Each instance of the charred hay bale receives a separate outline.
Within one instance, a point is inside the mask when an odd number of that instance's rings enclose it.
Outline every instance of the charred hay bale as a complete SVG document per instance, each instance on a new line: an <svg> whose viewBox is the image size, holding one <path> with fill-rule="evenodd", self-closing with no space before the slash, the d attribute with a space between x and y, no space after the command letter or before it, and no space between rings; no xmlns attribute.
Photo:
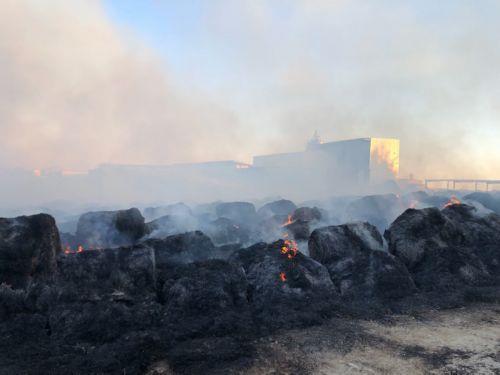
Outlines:
<svg viewBox="0 0 500 375"><path fill-rule="evenodd" d="M479 203L488 209L500 215L500 196L496 196L491 193L483 192L475 192L465 196L464 199L466 201L474 201Z"/></svg>
<svg viewBox="0 0 500 375"><path fill-rule="evenodd" d="M200 231L195 231L169 236L163 239L147 239L140 243L154 250L156 267L160 269L174 265L191 263L192 262L206 260L212 258L216 250L214 245L210 238Z"/></svg>
<svg viewBox="0 0 500 375"><path fill-rule="evenodd" d="M325 265L330 273L330 277L342 296L358 299L373 298L384 300L403 297L415 293L415 286L409 272L401 261L384 251L382 237L373 225L366 223L352 223L338 226L333 226L316 229L311 235L309 242L309 251L311 257Z"/></svg>
<svg viewBox="0 0 500 375"><path fill-rule="evenodd" d="M250 239L250 229L244 224L238 224L231 220L227 218L221 217L211 222L203 227L204 231L213 241L217 245L224 245L238 243L247 243Z"/></svg>
<svg viewBox="0 0 500 375"><path fill-rule="evenodd" d="M167 275L161 288L161 300L165 307L161 325L167 329L173 341L182 341L188 338L243 334L249 331L251 326L247 297L247 283L244 272L239 268L222 260L210 260L177 266L171 269Z"/></svg>
<svg viewBox="0 0 500 375"><path fill-rule="evenodd" d="M110 248L124 246L130 246L135 243L147 233L147 229L144 218L136 207L126 210L112 211L90 212L82 215L78 222L76 234L76 238L78 243L86 248L98 249L103 248Z"/></svg>
<svg viewBox="0 0 500 375"><path fill-rule="evenodd" d="M81 301L77 303L60 303L52 308L48 313L48 320L53 340L62 340L67 344L74 345L82 341L95 344L102 345L118 340L125 334L137 331L158 330L161 313L161 305L151 300L141 301L133 301L127 302L114 300L95 300L93 301Z"/></svg>
<svg viewBox="0 0 500 375"><path fill-rule="evenodd" d="M352 202L347 206L345 214L345 222L359 221L368 222L373 225L376 226L379 231L383 232L396 217L406 208L395 194L387 194L385 195L374 195L366 196Z"/></svg>
<svg viewBox="0 0 500 375"><path fill-rule="evenodd" d="M319 208L315 207L311 208L312 207L301 207L296 209L293 213L290 220L295 221L300 220L305 222L318 221L322 220L323 216L321 211Z"/></svg>
<svg viewBox="0 0 500 375"><path fill-rule="evenodd" d="M15 315L27 310L26 305L26 291L22 289L12 289L12 287L6 284L2 283L0 286L0 322L5 321Z"/></svg>
<svg viewBox="0 0 500 375"><path fill-rule="evenodd" d="M155 284L156 280L155 269L155 255L153 249L143 245L138 245L133 247L99 250L86 250L82 252L61 255L58 259L58 284L61 290L64 301L93 300L109 299L116 300L131 300L137 296L154 298L155 292Z"/></svg>
<svg viewBox="0 0 500 375"><path fill-rule="evenodd" d="M244 224L251 225L255 222L257 217L255 208L253 204L248 202L226 202L216 205L216 213L219 218L223 217L230 219L237 224Z"/></svg>
<svg viewBox="0 0 500 375"><path fill-rule="evenodd" d="M312 258L324 264L330 263L341 260L357 252L384 251L382 237L375 227L368 223L360 223L352 223L336 226L323 227L315 230L309 244L309 251Z"/></svg>
<svg viewBox="0 0 500 375"><path fill-rule="evenodd" d="M23 216L9 219L5 218L0 218L0 283L6 283L16 288L24 288L30 283L32 279L48 279L52 277L56 271L57 266L56 261L56 256L61 250L59 234L54 220L50 215L44 214L30 216Z"/></svg>
<svg viewBox="0 0 500 375"><path fill-rule="evenodd" d="M260 220L258 224L255 229L255 231L251 233L252 244L259 241L266 242L273 242L282 237L288 232L284 228L284 227L288 221L288 215L274 215L274 216Z"/></svg>
<svg viewBox="0 0 500 375"><path fill-rule="evenodd" d="M384 235L388 242L389 246L389 251L403 261L408 268L412 269L421 262L426 253L426 249L431 247L437 249L446 246L458 246L462 241L462 234L453 222L449 220L443 215L439 209L433 207L420 210L408 209L394 221Z"/></svg>
<svg viewBox="0 0 500 375"><path fill-rule="evenodd" d="M265 218L269 218L276 215L285 215L283 216L291 215L297 208L293 202L289 200L282 199L280 200L274 201L266 204L260 208L257 212L260 217Z"/></svg>
<svg viewBox="0 0 500 375"><path fill-rule="evenodd" d="M163 238L172 235L186 232L196 230L198 225L198 222L196 218L190 215L172 215L163 216L150 222L146 224L148 234L147 238Z"/></svg>
<svg viewBox="0 0 500 375"><path fill-rule="evenodd" d="M292 235L295 240L301 240L306 241L309 239L310 233L310 226L308 221L303 221L305 220L298 219L285 226L284 227L285 230Z"/></svg>
<svg viewBox="0 0 500 375"><path fill-rule="evenodd" d="M290 241L280 240L272 244L259 243L246 249L239 250L231 255L230 262L243 269L250 286L248 298L255 318L259 325L264 329L272 329L284 327L304 326L319 323L323 318L332 315L332 305L335 301L336 293L326 268L319 263L297 251L296 245Z"/></svg>
<svg viewBox="0 0 500 375"><path fill-rule="evenodd" d="M144 216L147 220L155 220L160 217L169 215L180 216L192 216L192 211L189 206L181 202L174 204L165 206L153 207L148 207L143 210Z"/></svg>
<svg viewBox="0 0 500 375"><path fill-rule="evenodd" d="M421 210L410 209L404 212L391 226L384 235L389 244L389 251L405 263L419 288L428 291L445 289L450 290L466 285L473 286L491 285L498 282L498 274L500 263L500 251L498 245L500 238L500 218L493 214L485 216L478 215L475 208L466 205L456 204L441 210L434 208L429 208Z"/></svg>

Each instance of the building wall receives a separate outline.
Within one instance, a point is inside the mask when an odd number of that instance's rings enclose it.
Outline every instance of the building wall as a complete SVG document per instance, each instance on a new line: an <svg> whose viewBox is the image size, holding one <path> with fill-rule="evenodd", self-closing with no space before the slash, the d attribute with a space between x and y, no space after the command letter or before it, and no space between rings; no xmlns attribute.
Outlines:
<svg viewBox="0 0 500 375"><path fill-rule="evenodd" d="M370 175L370 138L357 139L320 144L303 152L258 156L254 157L254 168L258 170L261 175L265 176L266 185L263 189L273 194L287 194L287 196L298 196L302 195L315 196L326 196L341 193L358 193L368 184Z"/></svg>

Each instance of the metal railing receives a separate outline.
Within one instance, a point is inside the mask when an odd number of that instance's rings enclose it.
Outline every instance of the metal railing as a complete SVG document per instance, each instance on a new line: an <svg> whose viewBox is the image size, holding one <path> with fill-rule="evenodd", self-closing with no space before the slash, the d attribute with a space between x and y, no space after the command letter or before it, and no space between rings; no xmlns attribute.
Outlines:
<svg viewBox="0 0 500 375"><path fill-rule="evenodd" d="M446 183L446 188L450 191L450 187L455 190L457 184L474 184L475 188L475 191L478 191L479 186L483 185L488 192L490 185L500 185L500 180L478 179L425 179L425 188L428 189L430 183Z"/></svg>

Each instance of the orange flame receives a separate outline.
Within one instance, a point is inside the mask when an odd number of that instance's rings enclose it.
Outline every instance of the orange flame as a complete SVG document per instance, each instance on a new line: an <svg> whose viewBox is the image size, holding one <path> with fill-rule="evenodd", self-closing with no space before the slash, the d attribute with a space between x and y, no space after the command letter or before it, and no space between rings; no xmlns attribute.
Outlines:
<svg viewBox="0 0 500 375"><path fill-rule="evenodd" d="M78 246L76 251L73 251L69 245L66 245L65 250L64 248L64 253L67 254L82 253L84 250L83 246L81 245Z"/></svg>
<svg viewBox="0 0 500 375"><path fill-rule="evenodd" d="M297 243L293 240L288 240L288 239L284 241L284 245L281 248L281 254L286 255L288 259L292 259L297 255L298 251L298 247Z"/></svg>
<svg viewBox="0 0 500 375"><path fill-rule="evenodd" d="M443 209L454 205L460 205L462 203L456 196L452 195L450 199L443 207Z"/></svg>
<svg viewBox="0 0 500 375"><path fill-rule="evenodd" d="M287 221L282 224L281 227L284 227L288 225L293 223L294 221L292 219L292 215L288 215L287 220Z"/></svg>
<svg viewBox="0 0 500 375"><path fill-rule="evenodd" d="M286 239L284 242L283 246L281 247L280 252L282 255L286 255L287 259L291 260L297 256L298 252L298 247L297 243L293 240ZM280 272L280 280L283 282L287 281L285 272Z"/></svg>

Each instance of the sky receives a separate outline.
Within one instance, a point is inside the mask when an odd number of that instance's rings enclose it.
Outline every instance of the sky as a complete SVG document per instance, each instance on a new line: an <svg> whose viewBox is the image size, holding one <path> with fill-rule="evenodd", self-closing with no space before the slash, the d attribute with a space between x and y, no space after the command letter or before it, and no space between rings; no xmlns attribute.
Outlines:
<svg viewBox="0 0 500 375"><path fill-rule="evenodd" d="M288 0L169 0L4 0L0 12L0 89L0 167L88 169L103 163L162 164L178 162L233 159L250 162L253 155L301 150L316 129L325 141L369 136L401 139L401 176L414 175L421 178L500 178L500 43L500 2L493 0Z"/></svg>

